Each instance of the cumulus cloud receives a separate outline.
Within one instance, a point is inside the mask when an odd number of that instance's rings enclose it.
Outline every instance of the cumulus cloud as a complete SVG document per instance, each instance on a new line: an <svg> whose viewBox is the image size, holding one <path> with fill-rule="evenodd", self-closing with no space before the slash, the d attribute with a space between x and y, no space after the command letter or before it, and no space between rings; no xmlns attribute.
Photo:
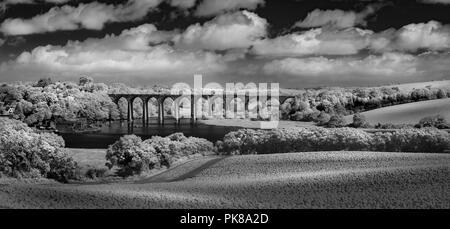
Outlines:
<svg viewBox="0 0 450 229"><path fill-rule="evenodd" d="M257 7L265 4L265 0L203 0L196 10L195 15L200 16L208 16L217 15L224 12L229 11L240 9L246 9L253 10L257 8Z"/></svg>
<svg viewBox="0 0 450 229"><path fill-rule="evenodd" d="M376 39L373 41L379 43L375 47L382 50L393 50L416 51L421 49L434 50L442 50L450 48L450 26L446 25L445 26L440 23L436 21L431 21L427 23L410 24L403 27L394 33L393 38L389 31L388 31L381 35Z"/></svg>
<svg viewBox="0 0 450 229"><path fill-rule="evenodd" d="M189 26L182 34L177 35L174 39L175 43L178 48L194 50L223 50L249 47L254 44L255 41L267 36L267 28L268 24L266 20L251 12L245 11L239 11L241 12L230 13L221 15L208 22L204 23L203 25L197 24Z"/></svg>
<svg viewBox="0 0 450 229"><path fill-rule="evenodd" d="M266 39L256 42L251 50L253 54L264 56L294 56L317 55L349 55L356 54L361 50L367 47L370 43L370 38L373 32L369 30L365 30L354 28L343 30L331 30L323 28L319 28L303 32L295 33L282 36L271 39Z"/></svg>
<svg viewBox="0 0 450 229"><path fill-rule="evenodd" d="M414 50L422 48L436 50L450 47L450 26L444 26L440 23L435 21L431 21L427 23L411 24L404 27L399 31L398 38L399 40L398 45L402 48L408 50Z"/></svg>
<svg viewBox="0 0 450 229"><path fill-rule="evenodd" d="M74 75L87 73L94 76L115 77L122 75L134 76L142 79L149 78L174 78L181 79L197 73L204 73L219 72L223 70L225 65L220 55L210 52L191 52L177 51L168 44L174 32L158 31L154 25L145 24L138 27L123 31L120 35L108 35L101 39L89 39L83 42L72 41L63 46L54 46L50 45L37 47L31 51L22 53L17 59L3 67L3 72L11 72L23 70L38 69L46 73L55 72L61 75L67 74Z"/></svg>
<svg viewBox="0 0 450 229"><path fill-rule="evenodd" d="M397 30L390 29L376 33L370 30L365 30L357 28L338 29L327 27L319 28L301 32L292 33L269 39L256 40L250 52L259 56L306 56L311 55L315 56L320 55L351 55L360 53L363 50L369 50L376 53L393 52L406 52L413 53L419 51L445 51L450 49L450 26L434 21L425 23L409 24Z"/></svg>
<svg viewBox="0 0 450 229"><path fill-rule="evenodd" d="M282 73L297 76L315 77L320 76L329 76L338 77L348 75L371 76L383 76L387 77L406 76L414 75L418 73L417 67L417 60L413 55L397 53L385 53L379 56L371 55L361 59L353 59L349 58L343 59L331 59L323 57L297 58L288 58L280 60L276 60L269 63L264 66L264 71L269 74Z"/></svg>
<svg viewBox="0 0 450 229"><path fill-rule="evenodd" d="M109 5L96 2L92 2L88 4L80 4L76 7L65 5L61 7L53 7L48 12L29 19L22 19L18 18L12 19L7 19L1 24L0 29L1 32L7 35L25 35L29 34L50 32L62 30L76 30L82 28L96 30L102 29L106 23L115 22L133 21L141 18L145 16L151 8L156 7L162 0L129 0L127 3L118 5Z"/></svg>
<svg viewBox="0 0 450 229"><path fill-rule="evenodd" d="M307 28L326 26L329 26L339 28L348 28L353 27L357 25L366 25L365 18L370 15L374 13L377 8L373 6L369 6L368 8L363 11L358 13L351 11L345 11L337 9L333 10L323 10L317 9L309 13L306 18L300 21L295 24L296 27Z"/></svg>

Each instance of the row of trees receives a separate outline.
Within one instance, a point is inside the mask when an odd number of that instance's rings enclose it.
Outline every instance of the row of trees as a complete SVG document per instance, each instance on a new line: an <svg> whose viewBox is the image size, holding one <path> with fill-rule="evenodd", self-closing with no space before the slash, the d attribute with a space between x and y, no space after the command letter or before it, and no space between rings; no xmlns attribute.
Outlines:
<svg viewBox="0 0 450 229"><path fill-rule="evenodd" d="M281 106L281 115L283 119L287 119L299 121L313 121L322 124L326 122L333 116L343 116L388 106L420 101L446 98L450 97L450 88L433 88L429 86L427 87L409 90L402 90L397 87L386 87L364 88L351 89L343 88L310 89L299 95Z"/></svg>
<svg viewBox="0 0 450 229"><path fill-rule="evenodd" d="M120 83L116 83L109 85L102 83L95 83L91 77L81 77L78 83L68 82L54 82L50 79L42 79L35 83L24 83L4 84L0 86L0 113L6 113L10 108L14 108L14 118L21 120L30 125L41 125L51 120L65 120L84 119L94 121L112 119L112 120L127 119L127 102L122 100L117 108L107 93L163 93L169 91L168 87L158 86L139 88L132 88ZM281 105L281 118L300 121L313 121L321 125L331 122L338 122L337 117L356 113L372 109L393 105L424 100L438 99L450 97L450 89L426 87L409 91L401 90L397 87L377 87L375 88L358 88L354 89L342 88L329 88L309 89L300 94L295 98ZM134 102L134 115L139 118L142 114L142 101L137 98ZM157 116L157 104L150 103L150 115ZM165 112L170 115L172 106L171 101L165 100ZM191 106L188 101L187 106Z"/></svg>
<svg viewBox="0 0 450 229"><path fill-rule="evenodd" d="M223 140L217 143L218 150L223 154L229 155L242 154L263 154L318 151L341 151L339 150L364 151L401 152L431 152L433 153L444 152L450 148L450 133L433 128L429 128L417 129L413 128L407 129L400 129L392 132L371 134L359 129L349 128L317 128L298 128L292 129L262 130L244 129L228 133Z"/></svg>

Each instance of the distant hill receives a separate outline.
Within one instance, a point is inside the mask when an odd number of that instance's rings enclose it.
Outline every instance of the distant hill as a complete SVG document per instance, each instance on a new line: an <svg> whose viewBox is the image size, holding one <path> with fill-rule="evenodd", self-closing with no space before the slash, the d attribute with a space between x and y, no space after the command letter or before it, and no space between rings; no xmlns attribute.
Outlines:
<svg viewBox="0 0 450 229"><path fill-rule="evenodd" d="M389 87L397 87L401 90L410 91L414 89L421 88L429 87L434 88L450 88L450 80L443 80L439 81L432 81L424 82L410 83L393 85L389 85Z"/></svg>
<svg viewBox="0 0 450 229"><path fill-rule="evenodd" d="M363 113L371 124L385 123L400 124L414 124L418 123L420 119L427 116L431 116L439 114L443 115L450 122L450 98L446 98L448 99L431 100L398 105L387 107L382 108L369 111ZM352 122L352 116L346 116L346 121L350 123ZM411 87L415 85L409 84L407 85L401 85L407 87ZM449 83L450 87L450 81L443 81Z"/></svg>
<svg viewBox="0 0 450 229"><path fill-rule="evenodd" d="M438 81L432 81L420 82L410 83L400 84L384 85L380 86L362 87L318 87L313 89L320 90L327 90L346 89L367 88L383 88L387 87L388 88L397 87L402 91L411 91L414 89L419 89L428 87L440 89L450 89L450 80L442 80ZM300 94L306 91L306 89L285 89L283 88L279 90L281 90L281 94L289 95L293 95Z"/></svg>

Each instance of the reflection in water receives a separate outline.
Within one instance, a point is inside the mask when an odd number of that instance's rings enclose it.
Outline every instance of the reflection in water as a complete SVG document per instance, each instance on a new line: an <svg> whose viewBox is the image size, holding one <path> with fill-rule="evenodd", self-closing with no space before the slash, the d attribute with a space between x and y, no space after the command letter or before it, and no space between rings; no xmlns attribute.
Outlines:
<svg viewBox="0 0 450 229"><path fill-rule="evenodd" d="M146 139L157 135L162 136L166 136L177 132L181 132L188 136L204 138L214 142L222 139L224 135L232 131L239 129L239 127L232 127L214 126L199 124L191 125L189 119L182 119L180 125L176 125L174 120L166 119L164 125L158 125L157 120L155 119L150 119L148 125L143 125L141 120L137 120L131 123L124 121L104 122L100 131L93 133L75 133L70 126L58 126L59 133L64 139L66 143L66 147L73 148L106 148L111 144L118 140L121 136L129 134L134 134Z"/></svg>

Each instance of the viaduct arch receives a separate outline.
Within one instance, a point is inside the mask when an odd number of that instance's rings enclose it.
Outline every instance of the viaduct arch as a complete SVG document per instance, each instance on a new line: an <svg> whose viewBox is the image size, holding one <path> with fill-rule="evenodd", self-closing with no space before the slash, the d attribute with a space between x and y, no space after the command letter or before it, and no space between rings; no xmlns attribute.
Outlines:
<svg viewBox="0 0 450 229"><path fill-rule="evenodd" d="M245 98L243 100L245 104L244 106L245 118L248 118L249 104L251 99L256 99L257 105L257 109L256 113L257 117L260 117L260 103L263 102L271 101L271 95L264 96L264 98L259 96L251 96L247 93L243 95L242 94L234 93L235 94L212 95L198 95L192 94L188 95L178 94L180 95L166 94L108 94L108 95L118 107L119 100L123 98L127 100L128 107L127 110L127 119L130 123L134 120L133 109L133 103L136 98L140 98L143 103L142 122L147 124L149 120L148 118L149 108L148 103L152 98L156 99L158 111L158 124L164 124L164 101L169 98L173 101L175 108L174 116L177 124L180 122L180 118L179 106L182 98L189 98L191 105L191 124L195 124L197 121L197 100L204 99L211 102L221 97L222 97L223 111L223 118L227 119L227 113L230 109L231 102L239 98ZM279 105L281 105L290 98L295 98L295 96L285 95L279 95L277 97ZM211 104L208 104L208 109L212 109Z"/></svg>

